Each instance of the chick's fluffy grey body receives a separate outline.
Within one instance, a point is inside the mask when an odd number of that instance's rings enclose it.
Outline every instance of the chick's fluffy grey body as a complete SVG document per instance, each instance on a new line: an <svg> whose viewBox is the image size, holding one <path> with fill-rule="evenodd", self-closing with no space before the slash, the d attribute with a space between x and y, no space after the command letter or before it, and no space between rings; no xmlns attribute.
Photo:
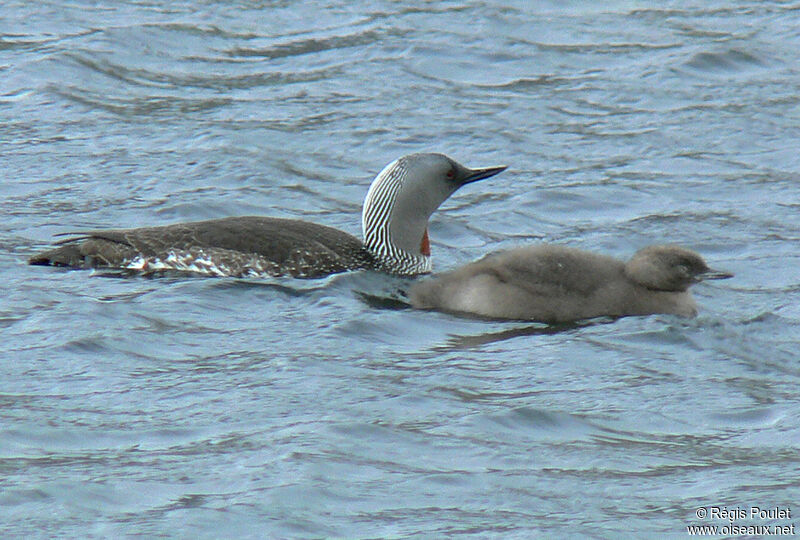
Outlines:
<svg viewBox="0 0 800 540"><path fill-rule="evenodd" d="M697 314L697 305L687 288L711 271L697 253L674 246L652 246L639 251L628 263L607 256L555 245L535 245L493 254L456 270L415 284L409 294L412 305L418 308L473 314L493 318L534 320L551 323L565 322L602 316L618 316L666 313L690 317ZM726 274L714 273L715 277L730 277Z"/></svg>

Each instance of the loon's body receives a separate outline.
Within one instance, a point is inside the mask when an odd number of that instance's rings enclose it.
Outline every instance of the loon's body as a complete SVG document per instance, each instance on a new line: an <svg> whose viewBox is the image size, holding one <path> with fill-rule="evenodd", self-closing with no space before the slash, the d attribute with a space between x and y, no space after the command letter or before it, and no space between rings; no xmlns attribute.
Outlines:
<svg viewBox="0 0 800 540"><path fill-rule="evenodd" d="M697 306L688 289L691 285L705 279L731 278L731 274L711 270L699 255L687 249L669 245L650 246L638 251L627 263L610 257L555 245L535 245L493 254L448 273L415 283L408 294L413 307L484 316L489 318L531 320L549 323L561 323L602 316L616 317L665 313L690 317L696 315Z"/></svg>
<svg viewBox="0 0 800 540"><path fill-rule="evenodd" d="M242 216L164 226L129 229L90 231L67 240L59 247L32 257L29 264L47 264L77 268L123 268L148 272L171 270L235 277L282 276L313 278L335 273L363 269L379 269L378 261L356 237L331 227L298 220L253 216Z"/></svg>
<svg viewBox="0 0 800 540"><path fill-rule="evenodd" d="M408 275L430 272L431 266L427 226L430 215L454 192L462 185L495 175L506 168L469 169L441 154L412 154L395 160L376 177L365 198L362 219L364 241L342 231L326 226L299 220L251 216L227 218L154 227L91 231L73 234L56 248L32 256L28 263L76 268L124 268L142 271L175 270L226 276L285 276L313 278L346 271L365 269Z"/></svg>

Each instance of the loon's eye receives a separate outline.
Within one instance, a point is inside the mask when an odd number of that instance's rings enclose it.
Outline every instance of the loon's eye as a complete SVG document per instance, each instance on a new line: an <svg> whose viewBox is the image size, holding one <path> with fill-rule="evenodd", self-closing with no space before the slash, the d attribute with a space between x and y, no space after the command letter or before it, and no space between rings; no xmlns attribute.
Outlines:
<svg viewBox="0 0 800 540"><path fill-rule="evenodd" d="M446 177L449 179L453 179L455 176L455 170L451 168L451 170L450 168L446 174Z"/></svg>

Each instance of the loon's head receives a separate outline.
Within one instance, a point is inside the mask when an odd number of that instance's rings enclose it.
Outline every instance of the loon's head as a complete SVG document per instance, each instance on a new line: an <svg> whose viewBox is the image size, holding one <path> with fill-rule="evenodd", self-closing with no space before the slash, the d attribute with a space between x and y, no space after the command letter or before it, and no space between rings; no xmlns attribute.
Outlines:
<svg viewBox="0 0 800 540"><path fill-rule="evenodd" d="M362 225L365 245L390 271L400 274L412 274L431 272L430 249L427 229L429 217L444 201L463 185L493 176L506 169L506 166L472 169L466 167L445 155L436 153L418 153L404 156L387 165L374 180L365 198L362 215Z"/></svg>
<svg viewBox="0 0 800 540"><path fill-rule="evenodd" d="M634 255L625 265L625 272L630 279L643 286L653 290L676 292L686 291L690 286L701 281L711 279L723 279L730 278L734 274L710 269L700 255L690 250L674 245L652 245L639 250Z"/></svg>

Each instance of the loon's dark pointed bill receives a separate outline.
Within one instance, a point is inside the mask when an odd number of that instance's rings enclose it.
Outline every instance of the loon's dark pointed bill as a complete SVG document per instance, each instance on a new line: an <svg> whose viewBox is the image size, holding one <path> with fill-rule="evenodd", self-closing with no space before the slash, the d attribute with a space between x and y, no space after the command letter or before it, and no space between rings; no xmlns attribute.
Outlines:
<svg viewBox="0 0 800 540"><path fill-rule="evenodd" d="M500 166L476 169L469 169L463 180L463 184L466 184L485 179L493 176L507 169L506 165Z"/></svg>
<svg viewBox="0 0 800 540"><path fill-rule="evenodd" d="M728 272L709 269L710 270L701 273L696 276L698 281L710 280L721 279L726 279L734 277L734 274Z"/></svg>

